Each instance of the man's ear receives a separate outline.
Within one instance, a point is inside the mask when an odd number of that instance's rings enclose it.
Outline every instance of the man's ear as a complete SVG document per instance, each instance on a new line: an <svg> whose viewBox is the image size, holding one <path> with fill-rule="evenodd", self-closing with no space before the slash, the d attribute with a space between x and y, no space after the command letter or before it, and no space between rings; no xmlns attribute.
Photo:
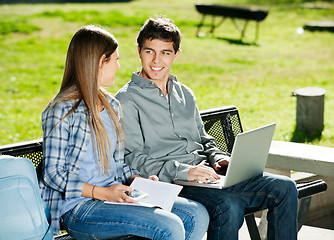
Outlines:
<svg viewBox="0 0 334 240"><path fill-rule="evenodd" d="M180 53L181 51L181 49L178 49L178 51L176 53L174 57L174 62Z"/></svg>
<svg viewBox="0 0 334 240"><path fill-rule="evenodd" d="M137 49L139 54L140 54L141 49L140 48L138 45Z"/></svg>

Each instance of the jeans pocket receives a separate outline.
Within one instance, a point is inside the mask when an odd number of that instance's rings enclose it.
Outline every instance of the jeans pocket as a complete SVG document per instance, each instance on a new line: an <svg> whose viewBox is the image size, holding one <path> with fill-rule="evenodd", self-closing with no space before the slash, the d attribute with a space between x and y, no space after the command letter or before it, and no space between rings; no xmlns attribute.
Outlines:
<svg viewBox="0 0 334 240"><path fill-rule="evenodd" d="M90 210L95 205L97 201L91 200L87 200L89 201L84 201L78 204L70 210L62 215L60 219L61 225L67 229L68 229L68 227L77 222L84 222L85 219Z"/></svg>
<svg viewBox="0 0 334 240"><path fill-rule="evenodd" d="M83 202L78 204L77 206L73 208L72 214L71 214L73 219L78 220L76 221L84 220L89 213L92 208L97 204L99 203L99 200L89 200L87 201L83 201Z"/></svg>
<svg viewBox="0 0 334 240"><path fill-rule="evenodd" d="M70 210L72 216L75 217L76 215L80 210L87 202L88 201L83 201L81 202L75 206L75 207Z"/></svg>

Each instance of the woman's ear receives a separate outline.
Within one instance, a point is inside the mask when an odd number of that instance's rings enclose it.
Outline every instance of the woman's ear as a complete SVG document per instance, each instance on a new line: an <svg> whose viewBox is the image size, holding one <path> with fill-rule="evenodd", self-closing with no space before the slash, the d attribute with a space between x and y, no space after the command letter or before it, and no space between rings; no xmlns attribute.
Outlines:
<svg viewBox="0 0 334 240"><path fill-rule="evenodd" d="M104 53L100 59L99 64L99 68L102 68L103 66L103 64L106 58L106 56Z"/></svg>

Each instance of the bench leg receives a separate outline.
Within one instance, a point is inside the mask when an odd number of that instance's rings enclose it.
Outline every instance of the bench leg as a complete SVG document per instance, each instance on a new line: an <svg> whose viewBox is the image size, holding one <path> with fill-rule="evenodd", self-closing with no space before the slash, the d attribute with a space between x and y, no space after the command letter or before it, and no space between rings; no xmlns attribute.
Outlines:
<svg viewBox="0 0 334 240"><path fill-rule="evenodd" d="M253 240L261 240L257 225L255 219L254 214L248 214L250 215L246 215L245 218L246 222L250 237Z"/></svg>
<svg viewBox="0 0 334 240"><path fill-rule="evenodd" d="M240 26L233 17L232 19L231 17L231 20L234 25L237 29L238 31L242 32L242 28Z"/></svg>
<svg viewBox="0 0 334 240"><path fill-rule="evenodd" d="M240 31L241 35L241 42L244 38L245 34L248 24L248 20L245 20L244 26L242 27L239 25L237 21L233 18L231 18L232 21L236 28Z"/></svg>
<svg viewBox="0 0 334 240"><path fill-rule="evenodd" d="M221 21L217 23L215 23L215 16L212 16L211 23L211 28L209 33L213 36L214 36L214 30L218 27L225 21L226 17L222 17Z"/></svg>
<svg viewBox="0 0 334 240"><path fill-rule="evenodd" d="M213 15L211 19L211 28L209 32L209 33L213 35L214 30L216 26L215 25L215 16Z"/></svg>
<svg viewBox="0 0 334 240"><path fill-rule="evenodd" d="M245 35L246 30L248 25L248 20L246 20L244 24L244 26L241 32L241 40L243 40Z"/></svg>
<svg viewBox="0 0 334 240"><path fill-rule="evenodd" d="M254 43L256 43L258 41L259 31L259 23L257 20L256 25L256 34Z"/></svg>
<svg viewBox="0 0 334 240"><path fill-rule="evenodd" d="M305 220L306 219L310 204L311 200L311 196L308 197L307 197L300 199L300 200L298 212L298 231L300 230Z"/></svg>
<svg viewBox="0 0 334 240"><path fill-rule="evenodd" d="M197 29L196 36L199 37L200 35L200 30L204 23L206 17L205 13L202 17L202 19L200 23L198 24Z"/></svg>

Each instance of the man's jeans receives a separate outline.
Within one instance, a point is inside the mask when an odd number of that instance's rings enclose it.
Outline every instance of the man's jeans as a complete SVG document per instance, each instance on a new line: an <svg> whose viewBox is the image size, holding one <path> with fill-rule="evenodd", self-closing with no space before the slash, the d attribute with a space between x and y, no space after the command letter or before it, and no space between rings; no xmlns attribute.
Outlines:
<svg viewBox="0 0 334 240"><path fill-rule="evenodd" d="M181 196L200 202L207 208L210 216L210 223L208 233L208 240L216 239L215 240L221 239L234 240L238 240L238 230L242 227L245 211L246 209L256 210L269 209L267 217L268 221L268 233L267 231L268 240L276 239L277 240L292 240L297 239L297 211L298 203L296 183L287 177L265 173L263 175L251 179L225 189L217 189L197 187L191 187L185 186L181 192Z"/></svg>
<svg viewBox="0 0 334 240"><path fill-rule="evenodd" d="M98 200L90 200L79 204L71 210L66 213L62 216L63 224L68 232L76 239L109 239L127 235L135 235L151 239L178 240L190 239L193 240L200 240L207 230L209 222L209 216L204 206L194 201L178 197L172 209L172 213L158 208L112 204L106 204L102 201Z"/></svg>

